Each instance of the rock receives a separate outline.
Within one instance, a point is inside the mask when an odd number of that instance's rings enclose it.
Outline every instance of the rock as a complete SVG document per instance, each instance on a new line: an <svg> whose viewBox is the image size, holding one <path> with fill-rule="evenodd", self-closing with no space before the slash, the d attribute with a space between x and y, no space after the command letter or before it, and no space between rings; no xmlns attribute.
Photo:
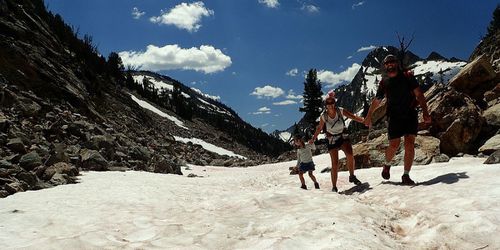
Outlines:
<svg viewBox="0 0 500 250"><path fill-rule="evenodd" d="M14 139L10 139L6 146L11 150L14 152L18 153L22 153L22 154L26 153L26 149L24 143L23 143L21 138L12 138Z"/></svg>
<svg viewBox="0 0 500 250"><path fill-rule="evenodd" d="M494 100L500 97L500 81L493 89L486 92L485 91L484 97L487 103Z"/></svg>
<svg viewBox="0 0 500 250"><path fill-rule="evenodd" d="M500 127L500 103L497 104L491 107L484 111L483 116L485 119L487 124L495 126Z"/></svg>
<svg viewBox="0 0 500 250"><path fill-rule="evenodd" d="M50 155L46 162L45 161L45 165L50 166L56 163L61 162L65 162L69 163L71 161L70 160L69 156L65 153L66 145L64 144L56 143L55 145L54 143L54 148L51 150Z"/></svg>
<svg viewBox="0 0 500 250"><path fill-rule="evenodd" d="M192 178L195 177L201 177L203 176L199 176L195 174L191 173L186 177Z"/></svg>
<svg viewBox="0 0 500 250"><path fill-rule="evenodd" d="M15 178L24 182L28 185L29 189L34 188L38 181L37 178L33 173L24 171L17 174L16 174Z"/></svg>
<svg viewBox="0 0 500 250"><path fill-rule="evenodd" d="M500 150L498 150L496 151L490 155L487 159L483 164L496 164L500 163Z"/></svg>
<svg viewBox="0 0 500 250"><path fill-rule="evenodd" d="M42 179L47 181L51 179L56 173L60 174L64 174L71 177L78 176L79 173L78 169L74 166L65 162L59 162L55 164L45 169L45 170L42 176Z"/></svg>
<svg viewBox="0 0 500 250"><path fill-rule="evenodd" d="M440 139L440 149L442 153L453 156L460 152L473 153L477 150L478 145L474 143L478 138L484 123L484 119L481 114L481 110L476 106L470 97L453 89L442 89L432 88L427 95L429 111L433 122L430 131L432 135Z"/></svg>
<svg viewBox="0 0 500 250"><path fill-rule="evenodd" d="M456 75L451 79L449 85L458 91L462 92L474 97L474 96L482 98L485 92L491 89L491 88L485 90L478 96L474 94L479 90L477 89L484 89L480 85L495 78L496 74L490 62L483 56L479 56L473 61L469 63Z"/></svg>
<svg viewBox="0 0 500 250"><path fill-rule="evenodd" d="M22 188L22 184L17 182L14 182L12 183L7 184L4 186L6 191L10 194L14 194L14 193L26 191Z"/></svg>
<svg viewBox="0 0 500 250"><path fill-rule="evenodd" d="M10 124L10 122L0 111L0 131L5 132L7 132Z"/></svg>
<svg viewBox="0 0 500 250"><path fill-rule="evenodd" d="M49 183L53 185L61 185L73 183L76 183L76 178L72 177L69 176L65 174L55 173L50 180Z"/></svg>
<svg viewBox="0 0 500 250"><path fill-rule="evenodd" d="M9 192L5 190L0 190L0 198L4 198L8 196L9 196Z"/></svg>
<svg viewBox="0 0 500 250"><path fill-rule="evenodd" d="M17 105L18 103L17 107L21 110L22 114L26 117L30 117L35 116L39 114L41 109L41 106L37 103L28 98L20 97L18 100Z"/></svg>
<svg viewBox="0 0 500 250"><path fill-rule="evenodd" d="M112 150L114 149L114 143L115 139L112 136L108 135L95 135L90 138L89 144L89 148L92 149L97 150L101 149Z"/></svg>
<svg viewBox="0 0 500 250"><path fill-rule="evenodd" d="M5 160L0 160L0 169L10 169L14 166L11 163Z"/></svg>
<svg viewBox="0 0 500 250"><path fill-rule="evenodd" d="M129 151L129 157L130 155L131 159L136 160L149 161L150 157L151 159L151 154L149 150L147 148L140 146L133 146Z"/></svg>
<svg viewBox="0 0 500 250"><path fill-rule="evenodd" d="M447 162L451 159L445 154L439 154L441 155L437 155L433 157L431 163L436 163Z"/></svg>
<svg viewBox="0 0 500 250"><path fill-rule="evenodd" d="M483 153L488 155L498 150L500 150L500 134L497 134L491 138L483 145L479 148L479 151Z"/></svg>
<svg viewBox="0 0 500 250"><path fill-rule="evenodd" d="M32 170L33 169L38 166L43 164L39 154L33 151L22 156L20 160L19 159L19 164L20 166L28 171Z"/></svg>
<svg viewBox="0 0 500 250"><path fill-rule="evenodd" d="M440 140L436 138L429 136L417 136L415 140L415 150L414 165L425 165L430 163L434 157L441 155L440 150ZM403 144L403 139L402 142Z"/></svg>
<svg viewBox="0 0 500 250"><path fill-rule="evenodd" d="M80 152L81 162L81 168L86 170L101 171L107 171L108 169L109 164L108 163L100 153L94 150L84 149L83 148Z"/></svg>

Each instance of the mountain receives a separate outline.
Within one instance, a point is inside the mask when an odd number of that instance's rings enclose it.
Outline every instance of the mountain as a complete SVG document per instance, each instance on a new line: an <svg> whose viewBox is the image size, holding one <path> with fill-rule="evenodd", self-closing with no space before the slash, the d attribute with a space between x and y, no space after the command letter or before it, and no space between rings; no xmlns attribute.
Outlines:
<svg viewBox="0 0 500 250"><path fill-rule="evenodd" d="M220 102L217 98L187 87L172 78L149 72L133 72L126 74L116 53L111 53L107 59L99 53L90 35L78 36L74 28L64 22L61 16L47 11L42 0L0 0L0 198L17 192L50 187L59 184L74 183L80 170L142 170L152 172L182 174L181 167L188 163L200 165L249 166L265 162L276 161L275 156L290 149L289 145L268 135L245 122L231 109ZM161 97L151 83L175 87L173 92L163 91ZM133 77L147 79L146 85L134 83Z"/></svg>

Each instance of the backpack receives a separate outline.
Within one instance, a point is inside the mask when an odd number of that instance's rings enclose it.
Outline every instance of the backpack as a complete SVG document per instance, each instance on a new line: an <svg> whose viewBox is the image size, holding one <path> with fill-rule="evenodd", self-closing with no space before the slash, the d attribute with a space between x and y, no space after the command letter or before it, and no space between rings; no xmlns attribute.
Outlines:
<svg viewBox="0 0 500 250"><path fill-rule="evenodd" d="M324 123L322 129L322 133L326 135L333 135L328 132L327 133L326 122L327 118L328 120L328 115L326 111L323 113L323 117ZM339 108L338 107L334 107L336 108L337 115L338 114L339 118L334 124L339 120L343 121L342 122L345 130L345 122L342 114Z"/></svg>

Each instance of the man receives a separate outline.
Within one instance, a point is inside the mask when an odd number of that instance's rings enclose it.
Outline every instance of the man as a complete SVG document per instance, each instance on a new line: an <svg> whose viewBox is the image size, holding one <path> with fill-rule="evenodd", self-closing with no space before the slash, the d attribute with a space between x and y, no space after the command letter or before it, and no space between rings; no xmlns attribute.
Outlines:
<svg viewBox="0 0 500 250"><path fill-rule="evenodd" d="M385 180L390 178L390 163L395 155L400 143L402 137L404 137L404 173L402 176L402 183L405 185L414 185L415 183L409 175L414 159L414 145L418 127L418 113L415 106L419 105L422 108L424 121L427 125L431 123L431 118L429 114L425 99L414 76L407 72L404 72L397 58L393 55L387 55L383 61L384 67L387 77L383 78L379 84L376 97L372 102L364 122L366 126L371 126L371 116L373 112L379 105L385 96L387 100L387 110L389 146L385 152L385 164L382 172L382 176Z"/></svg>

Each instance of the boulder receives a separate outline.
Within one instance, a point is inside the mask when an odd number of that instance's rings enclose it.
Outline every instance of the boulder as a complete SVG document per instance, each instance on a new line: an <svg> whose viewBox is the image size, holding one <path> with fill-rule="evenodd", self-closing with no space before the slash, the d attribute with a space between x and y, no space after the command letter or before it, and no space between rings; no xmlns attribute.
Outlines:
<svg viewBox="0 0 500 250"><path fill-rule="evenodd" d="M485 164L496 164L500 163L500 150L498 150L496 151L490 155L484 163Z"/></svg>
<svg viewBox="0 0 500 250"><path fill-rule="evenodd" d="M433 122L430 131L433 136L440 139L440 149L442 153L453 156L460 152L471 153L476 152L478 146L474 143L478 138L484 123L484 119L481 114L481 109L475 105L472 99L465 94L449 88L445 89L441 89L433 88L429 94L427 102L430 114Z"/></svg>
<svg viewBox="0 0 500 250"><path fill-rule="evenodd" d="M485 119L487 124L495 126L500 127L500 103L494 105L486 110L484 111L483 116Z"/></svg>
<svg viewBox="0 0 500 250"><path fill-rule="evenodd" d="M19 161L19 165L26 170L29 171L33 169L38 166L43 164L42 161L41 157L34 151L33 151L22 156L20 160Z"/></svg>
<svg viewBox="0 0 500 250"><path fill-rule="evenodd" d="M53 149L50 151L50 155L46 162L45 161L45 165L50 166L56 163L61 162L70 162L70 158L69 157L66 153L66 145L64 144L57 143L53 145Z"/></svg>
<svg viewBox="0 0 500 250"><path fill-rule="evenodd" d="M42 179L48 181L57 173L60 174L64 174L73 177L78 175L79 173L78 169L74 166L65 162L59 162L55 164L45 169L45 170L42 176Z"/></svg>
<svg viewBox="0 0 500 250"><path fill-rule="evenodd" d="M0 111L0 131L5 132L8 130L10 123L10 122Z"/></svg>
<svg viewBox="0 0 500 250"><path fill-rule="evenodd" d="M34 174L30 172L23 171L17 174L16 174L15 178L22 181L26 183L31 190L37 184L38 180L35 174Z"/></svg>
<svg viewBox="0 0 500 250"><path fill-rule="evenodd" d="M10 194L15 194L13 193L21 192L25 191L22 184L18 182L14 182L12 183L6 184L4 187L6 191Z"/></svg>
<svg viewBox="0 0 500 250"><path fill-rule="evenodd" d="M81 168L85 170L102 171L107 171L109 166L109 163L104 158L98 151L86 149L82 149L80 152L81 162Z"/></svg>
<svg viewBox="0 0 500 250"><path fill-rule="evenodd" d="M500 134L497 134L485 142L486 143L479 148L479 152L483 153L488 155L498 150L500 150Z"/></svg>
<svg viewBox="0 0 500 250"><path fill-rule="evenodd" d="M13 138L8 141L6 146L11 150L14 152L19 153L26 153L26 148L21 138Z"/></svg>
<svg viewBox="0 0 500 250"><path fill-rule="evenodd" d="M494 86L485 87L481 86L489 83L488 81L492 80L496 77L496 73L491 64L485 56L479 56L474 60L466 65L460 72L451 79L449 85L458 91L465 93L471 96L475 99L479 98L481 99L486 91L490 90ZM481 92L483 93L478 94L478 90L485 90Z"/></svg>
<svg viewBox="0 0 500 250"><path fill-rule="evenodd" d="M129 154L131 159L136 160L149 161L151 157L151 153L146 147L138 146L134 146L129 150L128 154Z"/></svg>
<svg viewBox="0 0 500 250"><path fill-rule="evenodd" d="M499 98L500 96L500 82L496 84L496 85L493 89L486 92L485 91L484 97L486 101L487 102L489 103Z"/></svg>

